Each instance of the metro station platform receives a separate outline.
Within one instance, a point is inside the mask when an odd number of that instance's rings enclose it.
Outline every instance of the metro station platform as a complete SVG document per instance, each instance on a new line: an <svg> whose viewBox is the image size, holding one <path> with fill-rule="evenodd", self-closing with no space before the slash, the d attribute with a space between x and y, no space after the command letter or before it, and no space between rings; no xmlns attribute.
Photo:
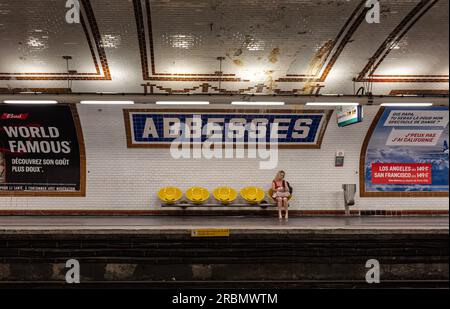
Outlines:
<svg viewBox="0 0 450 309"><path fill-rule="evenodd" d="M325 288L333 287L354 288L449 288L449 217L315 217L293 218L286 222L279 222L277 218L223 217L0 217L0 287L10 288L21 287L48 287L65 288L66 260L77 259L81 267L81 284L75 287L95 288L99 287L190 288L202 287L227 288ZM366 283L367 261L376 259L380 264L381 284L375 285ZM195 237L192 232L215 229L228 230L229 235L213 237Z"/></svg>
<svg viewBox="0 0 450 309"><path fill-rule="evenodd" d="M210 228L225 228L237 233L248 231L256 233L267 231L281 233L294 230L306 232L311 231L354 231L363 230L367 232L374 231L388 231L398 233L409 231L434 232L449 232L449 216L421 217L317 217L291 218L287 221L280 221L276 218L240 217L176 217L172 216L144 217L78 217L74 216L66 217L53 216L43 217L35 216L31 217L9 216L4 217L0 216L0 229L1 233L8 232L24 233L28 231L47 231L56 232L69 231L73 232L78 231L115 231L119 232L134 231L151 231L164 233L168 231L189 231L193 229Z"/></svg>

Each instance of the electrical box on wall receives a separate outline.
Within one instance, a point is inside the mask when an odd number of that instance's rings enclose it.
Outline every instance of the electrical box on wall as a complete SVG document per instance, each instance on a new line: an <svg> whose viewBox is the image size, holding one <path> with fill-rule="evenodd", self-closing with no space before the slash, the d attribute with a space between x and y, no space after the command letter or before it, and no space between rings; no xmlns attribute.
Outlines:
<svg viewBox="0 0 450 309"><path fill-rule="evenodd" d="M335 167L342 167L344 166L345 152L343 151L337 151L335 157Z"/></svg>

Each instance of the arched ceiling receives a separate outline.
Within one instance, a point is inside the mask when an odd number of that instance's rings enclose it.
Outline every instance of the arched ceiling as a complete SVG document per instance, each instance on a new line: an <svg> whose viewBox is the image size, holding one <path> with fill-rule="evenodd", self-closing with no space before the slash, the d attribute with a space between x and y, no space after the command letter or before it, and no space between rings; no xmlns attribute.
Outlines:
<svg viewBox="0 0 450 309"><path fill-rule="evenodd" d="M67 67L63 55L72 56L69 69L77 72L70 75L72 92L177 93L191 93L324 94L352 94L360 87L373 88L374 94L448 93L449 56L448 47L448 0L381 0L381 23L366 23L366 0L100 0L81 0L81 23L67 24L66 19L66 0L0 0L0 92L24 91L67 92Z"/></svg>

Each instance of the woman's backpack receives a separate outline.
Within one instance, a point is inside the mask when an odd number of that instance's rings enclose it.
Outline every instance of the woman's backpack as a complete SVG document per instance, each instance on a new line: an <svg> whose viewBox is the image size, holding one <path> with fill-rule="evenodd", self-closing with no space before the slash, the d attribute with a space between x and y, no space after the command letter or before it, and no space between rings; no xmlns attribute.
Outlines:
<svg viewBox="0 0 450 309"><path fill-rule="evenodd" d="M292 195L293 191L293 187L291 186L289 182L285 181L284 182L284 186L286 186L286 183L289 189L290 194Z"/></svg>

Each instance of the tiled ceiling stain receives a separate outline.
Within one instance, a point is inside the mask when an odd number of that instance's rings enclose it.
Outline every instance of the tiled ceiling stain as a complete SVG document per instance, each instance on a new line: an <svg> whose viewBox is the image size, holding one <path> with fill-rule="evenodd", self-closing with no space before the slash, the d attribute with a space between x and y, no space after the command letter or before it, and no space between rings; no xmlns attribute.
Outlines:
<svg viewBox="0 0 450 309"><path fill-rule="evenodd" d="M70 63L71 67L76 69L77 73L69 75L72 80L110 80L110 74L104 50L104 42L111 43L100 38L89 0L82 0L80 24L69 24L65 21L66 7L58 0L43 0L38 2L30 0L15 1L11 0L1 0L2 16L0 31L0 40L2 46L0 50L0 80L62 80L67 79L67 71L66 62L61 56L68 55L73 57Z"/></svg>
<svg viewBox="0 0 450 309"><path fill-rule="evenodd" d="M366 84L370 76L374 82L374 94L388 94L395 90L403 91L424 90L433 92L448 88L448 0L380 0L382 11L380 24L368 24L365 20L367 9L363 0L99 0L80 0L82 8L82 24L70 25L64 21L66 10L64 0L0 0L0 73L0 89L64 89L67 73L63 55L72 55L71 69L77 70L71 92L115 92L243 94L281 94L354 93L354 89ZM217 57L224 57L221 68Z"/></svg>
<svg viewBox="0 0 450 309"><path fill-rule="evenodd" d="M121 43L121 36L119 35L107 34L103 34L105 35L102 35L100 46L104 48L119 48L119 47Z"/></svg>

